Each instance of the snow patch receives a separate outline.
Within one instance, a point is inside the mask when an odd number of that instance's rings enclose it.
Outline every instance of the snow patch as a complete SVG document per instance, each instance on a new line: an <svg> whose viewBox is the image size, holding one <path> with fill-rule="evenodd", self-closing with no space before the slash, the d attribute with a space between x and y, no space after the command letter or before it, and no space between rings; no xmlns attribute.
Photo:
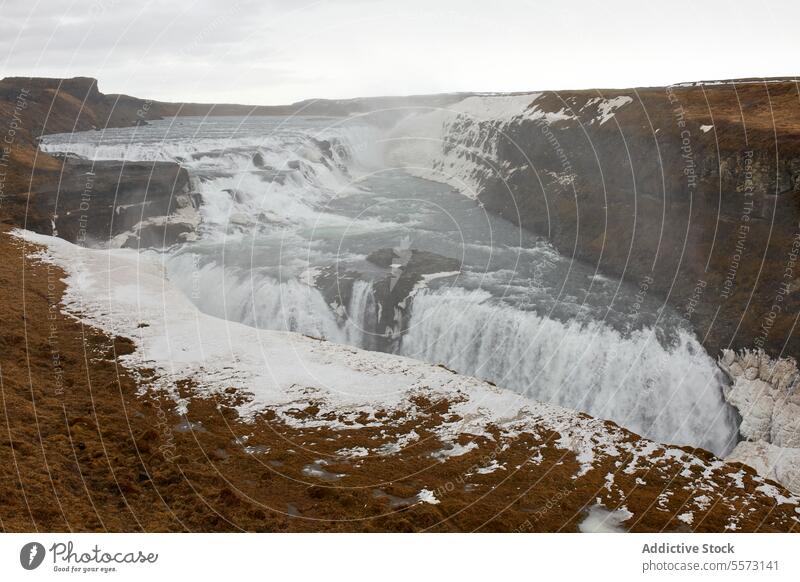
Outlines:
<svg viewBox="0 0 800 582"><path fill-rule="evenodd" d="M506 470L504 466L494 459L487 465L483 467L476 469L475 473L483 475L492 473L498 470Z"/></svg>
<svg viewBox="0 0 800 582"><path fill-rule="evenodd" d="M627 531L622 524L634 515L624 507L616 510L609 510L599 503L589 508L587 515L581 522L578 527L580 532L585 533L623 533Z"/></svg>
<svg viewBox="0 0 800 582"><path fill-rule="evenodd" d="M417 495L420 502L435 505L439 504L440 502L436 497L433 491L426 489L422 489Z"/></svg>
<svg viewBox="0 0 800 582"><path fill-rule="evenodd" d="M363 458L369 456L369 450L364 447L355 447L351 448L345 448L337 450L336 454L341 457L350 459Z"/></svg>
<svg viewBox="0 0 800 582"><path fill-rule="evenodd" d="M610 99L602 99L598 98L594 103L597 103L597 108L599 116L597 120L601 126L612 118L617 110L626 105L633 102L632 98L628 96L618 96ZM590 100L587 104L592 102L594 100Z"/></svg>
<svg viewBox="0 0 800 582"><path fill-rule="evenodd" d="M461 456L477 448L478 445L473 441L471 441L465 445L455 443L452 447L438 451L432 454L433 457L439 460L444 460L453 457Z"/></svg>
<svg viewBox="0 0 800 582"><path fill-rule="evenodd" d="M686 512L677 516L677 519L689 525L693 524L693 514L690 512Z"/></svg>

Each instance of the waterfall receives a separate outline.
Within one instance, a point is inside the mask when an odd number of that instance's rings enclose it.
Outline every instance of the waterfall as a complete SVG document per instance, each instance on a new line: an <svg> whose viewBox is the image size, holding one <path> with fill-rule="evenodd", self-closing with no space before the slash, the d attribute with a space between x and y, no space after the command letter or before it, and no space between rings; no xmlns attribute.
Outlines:
<svg viewBox="0 0 800 582"><path fill-rule="evenodd" d="M347 309L345 326L346 332L346 343L368 349L373 348L375 344L373 340L377 324L377 309L372 284L366 281L359 280L354 282L348 309Z"/></svg>
<svg viewBox="0 0 800 582"><path fill-rule="evenodd" d="M407 172L451 183L467 196L476 195L496 147L496 132L486 132L483 123L505 122L521 114L534 121L546 115L536 107L536 94L503 99L467 99L452 110L410 115L388 133L361 120L278 118L164 120L133 128L44 137L43 150L69 152L94 159L173 160L187 168L200 199L203 222L197 240L162 255L169 277L205 313L262 328L296 332L368 349L391 350L483 378L537 400L555 403L610 420L653 440L699 446L723 456L733 446L737 433L735 413L723 400L721 373L693 335L678 330L671 343L646 326L626 334L613 320L558 318L504 304L492 276L521 273L523 299L517 305L539 307L563 302L580 306L587 280L595 284L595 275L553 252L546 261L570 263L566 269L534 269L541 257L506 252L522 243L502 231L512 225L469 220L480 206L465 208L465 198L451 190L380 178L387 163L405 167ZM450 258L461 236L461 284L494 289L495 296L485 290L416 286L390 297L402 275L426 277L428 265L417 264L406 274L411 234L426 241L432 256L443 242L441 258ZM624 316L636 290L622 288L608 294L607 313ZM401 338L387 341L379 328L380 314L403 313ZM368 260L372 251L396 247L402 240L395 262L381 266ZM372 284L390 277L389 294L375 291ZM559 273L570 273L569 287L560 291ZM590 287L593 298L603 303L604 295ZM378 181L358 181L359 176L371 177L373 169ZM488 249L491 263L474 246ZM442 223L425 222L441 214Z"/></svg>
<svg viewBox="0 0 800 582"><path fill-rule="evenodd" d="M320 291L295 279L280 281L268 273L231 267L225 268L218 261L210 260L201 265L201 259L193 253L185 253L168 257L166 264L170 279L204 312L222 318L261 328L297 332L341 343L347 343L348 337L340 324L336 314L328 304Z"/></svg>
<svg viewBox="0 0 800 582"><path fill-rule="evenodd" d="M584 325L574 320L568 323L499 305L485 292L449 289L442 291L423 290L413 301L408 330L402 341L401 354L446 365L461 372L486 379L535 399L583 411L597 417L611 419L637 433L659 441L700 446L723 456L736 443L736 422L722 396L722 376L716 364L689 333L679 332L676 345L663 347L649 328L624 335L599 321Z"/></svg>

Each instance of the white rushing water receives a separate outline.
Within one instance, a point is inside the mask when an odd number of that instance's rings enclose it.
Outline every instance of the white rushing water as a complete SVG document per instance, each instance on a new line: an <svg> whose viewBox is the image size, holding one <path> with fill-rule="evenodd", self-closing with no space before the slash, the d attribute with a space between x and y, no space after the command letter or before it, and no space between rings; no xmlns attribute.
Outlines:
<svg viewBox="0 0 800 582"><path fill-rule="evenodd" d="M664 442L692 442L705 448L721 450L731 438L729 417L720 402L721 375L695 339L687 331L680 331L673 346L663 347L650 327L626 335L600 322L579 323L575 320L565 322L494 304L486 292L449 289L419 294L414 299L409 330L403 339L402 354L433 362L444 362L461 372L491 379L500 385L510 387L534 399L590 412L597 417L610 419L637 432Z"/></svg>
<svg viewBox="0 0 800 582"><path fill-rule="evenodd" d="M592 268L558 255L547 243L484 211L478 202L446 185L412 176L405 168L387 167L401 152L406 160L414 143L363 119L257 117L253 118L181 118L162 120L143 127L47 136L41 146L47 151L68 152L92 159L173 160L185 165L202 200L199 240L166 250L161 257L171 279L206 313L257 327L298 332L366 348L392 351L481 377L534 398L585 411L660 441L701 446L721 455L731 449L737 432L735 416L722 397L722 376L716 365L674 313L632 287L600 277ZM374 259L373 252L393 249L389 264Z"/></svg>

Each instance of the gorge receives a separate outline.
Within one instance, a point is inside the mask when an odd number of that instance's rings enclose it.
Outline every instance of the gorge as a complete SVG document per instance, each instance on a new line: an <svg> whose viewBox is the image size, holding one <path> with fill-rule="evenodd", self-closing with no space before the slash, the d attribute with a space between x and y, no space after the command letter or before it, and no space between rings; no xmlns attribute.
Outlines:
<svg viewBox="0 0 800 582"><path fill-rule="evenodd" d="M706 449L751 464L763 458L759 471L796 492L799 487L795 405L796 371L770 362L797 353L798 277L794 271L798 244L797 179L800 174L796 83L784 80L697 83L649 89L455 95L307 102L279 108L166 104L98 93L95 80L6 80L0 83L6 96L19 97L11 87L28 86L23 113L61 102L32 132L28 147L29 180L4 202L4 222L91 247L136 249L162 265L171 280L202 312L259 328L288 331L420 359L495 383L536 400L584 411L655 440ZM767 429L741 430L765 385L783 391L766 413ZM736 379L754 366L765 384L735 392ZM771 458L762 448L780 447ZM762 348L756 357L740 350Z"/></svg>

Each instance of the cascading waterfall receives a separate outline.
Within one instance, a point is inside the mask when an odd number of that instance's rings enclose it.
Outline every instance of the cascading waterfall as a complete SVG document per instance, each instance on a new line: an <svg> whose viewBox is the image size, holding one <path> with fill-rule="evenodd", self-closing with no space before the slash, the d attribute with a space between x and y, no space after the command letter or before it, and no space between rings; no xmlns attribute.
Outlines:
<svg viewBox="0 0 800 582"><path fill-rule="evenodd" d="M722 455L732 448L736 427L734 417L724 404L720 388L722 373L693 336L680 331L676 346L663 347L649 327L626 336L600 322L581 324L574 320L568 323L495 304L487 292L450 289L442 291L424 291L414 298L411 317L400 349L403 355L432 362L442 362L462 372L487 379L536 399L584 411L600 418L612 419L636 432L664 442L692 443Z"/></svg>
<svg viewBox="0 0 800 582"><path fill-rule="evenodd" d="M364 347L370 347L377 322L377 308L371 282L354 281L349 303L345 306L328 304L320 290L297 279L278 280L270 274L252 270L225 268L213 260L201 265L197 255L184 253L167 258L167 268L171 279L202 311L221 318L236 321L259 328L297 332L331 341Z"/></svg>
<svg viewBox="0 0 800 582"><path fill-rule="evenodd" d="M373 336L377 326L377 307L371 282L358 280L354 282L349 306L346 315L346 323L347 339L346 343L366 348L374 347Z"/></svg>
<svg viewBox="0 0 800 582"><path fill-rule="evenodd" d="M95 160L119 159L134 162L178 161L190 171L203 202L200 209L205 237L218 237L242 229L247 230L263 225L312 225L333 218L323 209L331 199L351 193L356 189L352 185L357 174L373 169L380 163L382 148L379 129L366 123L341 126L331 120L317 119L301 130L282 119L263 125L251 118L233 124L214 118L205 118L198 122L201 129L186 122L166 120L137 128L110 129L88 135L88 140L81 139L84 134L61 134L45 136L39 146L44 152L65 153Z"/></svg>
<svg viewBox="0 0 800 582"><path fill-rule="evenodd" d="M543 257L513 251L524 246L511 225L498 218L475 219L482 211L476 203L439 184L411 177L407 171L383 174L386 159L401 158L410 171L436 157L436 140L424 140L425 152L410 152L413 142L398 140L399 150L383 159L382 130L362 121L292 118L186 118L154 122L144 127L44 137L42 147L48 152L67 152L94 159L171 160L186 166L202 198L200 239L161 255L170 278L206 313L258 327L297 332L370 349L389 349L489 380L536 399L582 410L663 442L696 445L724 455L738 434L734 414L721 395L722 379L716 365L691 334L679 330L672 344L659 337L650 324L623 331L601 317L551 317L528 309L546 305L586 307L587 300L603 301L602 284L589 269L583 278L574 274L581 267L552 251L543 265ZM391 305L377 296L373 282L391 273L397 283L412 255L397 258L386 268L366 260L374 250L417 247L461 261L463 277L457 287L435 276L452 271L452 267L433 268L431 278ZM614 287L600 313L612 308L623 318L636 290ZM455 158L437 165L460 177L460 184L481 173L467 159ZM405 330L399 342L379 342L381 313L399 314L390 326ZM336 297L318 285L318 277L333 272L347 280L346 293ZM514 305L499 282L510 273L516 295L532 292ZM559 290L565 272L571 273L570 288ZM521 98L503 106L524 107L530 100ZM426 131L439 131L443 124L427 122ZM462 289L463 281L477 281L477 288Z"/></svg>
<svg viewBox="0 0 800 582"><path fill-rule="evenodd" d="M167 259L167 268L171 279L202 311L218 317L261 328L297 332L346 344L354 335L348 335L351 326L343 327L320 291L295 279L280 281L267 274L239 269L225 268L213 260L201 265L196 255L185 253Z"/></svg>

